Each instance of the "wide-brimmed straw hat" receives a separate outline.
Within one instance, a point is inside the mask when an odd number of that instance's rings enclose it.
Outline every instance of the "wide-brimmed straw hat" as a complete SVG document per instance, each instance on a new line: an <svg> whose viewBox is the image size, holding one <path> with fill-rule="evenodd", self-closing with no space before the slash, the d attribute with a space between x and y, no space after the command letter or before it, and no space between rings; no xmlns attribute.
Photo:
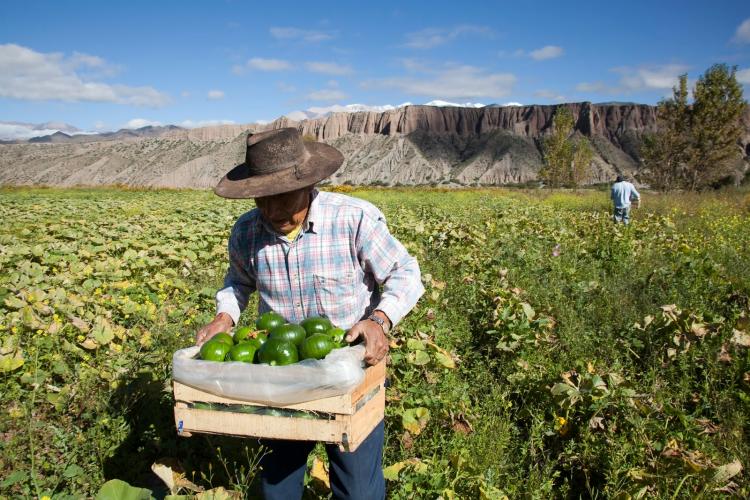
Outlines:
<svg viewBox="0 0 750 500"><path fill-rule="evenodd" d="M248 135L245 162L235 167L222 178L214 190L217 195L227 198L255 198L284 193L312 185L330 176L340 167L344 159L342 154L335 148L324 143L303 141L301 134L296 128L284 128L275 130Z"/></svg>

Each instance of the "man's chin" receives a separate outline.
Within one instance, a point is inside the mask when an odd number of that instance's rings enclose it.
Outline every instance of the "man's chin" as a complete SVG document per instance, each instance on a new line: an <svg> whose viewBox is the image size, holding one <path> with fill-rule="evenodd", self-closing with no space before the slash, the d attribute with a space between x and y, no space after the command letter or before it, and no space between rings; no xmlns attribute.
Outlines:
<svg viewBox="0 0 750 500"><path fill-rule="evenodd" d="M284 234L288 234L290 232L294 229L294 226L290 224L286 223L284 224L279 225L275 224L271 224L276 232Z"/></svg>

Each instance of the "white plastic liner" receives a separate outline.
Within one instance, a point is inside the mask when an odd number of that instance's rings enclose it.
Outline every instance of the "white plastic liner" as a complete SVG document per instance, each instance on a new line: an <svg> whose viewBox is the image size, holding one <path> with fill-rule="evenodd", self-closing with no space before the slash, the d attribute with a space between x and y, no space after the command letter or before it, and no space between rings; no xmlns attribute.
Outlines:
<svg viewBox="0 0 750 500"><path fill-rule="evenodd" d="M322 360L304 360L291 365L277 366L239 362L216 362L194 359L201 348L195 346L175 351L173 358L173 379L181 383L220 396L250 402L256 402L268 405L287 405L346 394L364 381L364 345L335 349Z"/></svg>

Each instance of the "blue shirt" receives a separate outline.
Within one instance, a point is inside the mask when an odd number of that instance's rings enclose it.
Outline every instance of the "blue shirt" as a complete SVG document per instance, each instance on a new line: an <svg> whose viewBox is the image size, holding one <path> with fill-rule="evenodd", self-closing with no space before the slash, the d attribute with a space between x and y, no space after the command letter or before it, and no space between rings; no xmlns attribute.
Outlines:
<svg viewBox="0 0 750 500"><path fill-rule="evenodd" d="M614 183L611 189L611 198L614 204L615 208L626 208L630 206L632 200L639 200L640 196L632 183L624 181Z"/></svg>
<svg viewBox="0 0 750 500"><path fill-rule="evenodd" d="M227 312L236 324L250 294L256 291L260 294L259 314L272 309L288 321L297 323L309 316L326 316L337 326L347 329L376 309L384 311L394 326L412 309L424 291L417 262L389 232L383 214L373 205L365 201L334 193L315 191L306 219L299 234L291 241L268 226L255 208L238 219L229 238L229 267L222 290L217 293L217 312Z"/></svg>

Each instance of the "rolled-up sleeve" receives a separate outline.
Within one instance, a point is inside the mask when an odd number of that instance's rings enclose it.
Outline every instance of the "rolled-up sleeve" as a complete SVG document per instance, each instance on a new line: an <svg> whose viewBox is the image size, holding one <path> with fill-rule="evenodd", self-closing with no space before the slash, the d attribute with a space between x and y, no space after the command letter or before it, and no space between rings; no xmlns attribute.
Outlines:
<svg viewBox="0 0 750 500"><path fill-rule="evenodd" d="M420 270L417 260L409 254L403 245L391 235L383 217L373 217L365 213L360 224L356 245L359 259L365 271L372 273L378 284L382 285L381 299L376 308L384 312L394 326L414 307L424 292L424 288L422 284Z"/></svg>
<svg viewBox="0 0 750 500"><path fill-rule="evenodd" d="M217 314L224 312L229 314L236 326L239 320L241 312L246 308L250 294L256 290L255 279L252 272L248 267L249 258L243 248L248 248L240 243L240 233L239 224L233 228L228 245L229 266L224 281L223 288L216 293L216 301Z"/></svg>

